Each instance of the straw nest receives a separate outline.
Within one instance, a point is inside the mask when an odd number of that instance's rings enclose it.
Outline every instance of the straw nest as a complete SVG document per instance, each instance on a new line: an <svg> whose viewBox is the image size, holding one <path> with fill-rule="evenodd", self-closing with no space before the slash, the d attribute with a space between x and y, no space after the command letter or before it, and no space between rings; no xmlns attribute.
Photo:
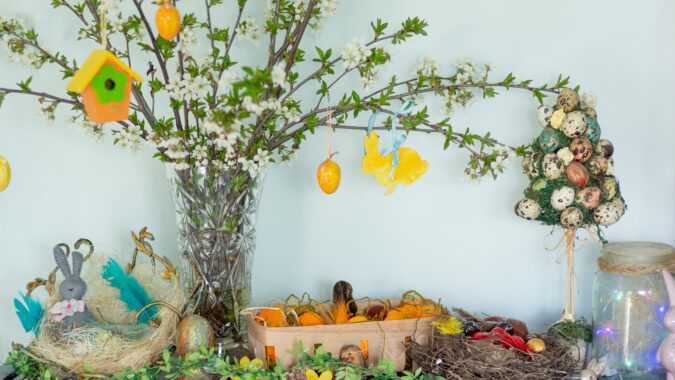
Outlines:
<svg viewBox="0 0 675 380"><path fill-rule="evenodd" d="M85 302L97 319L95 324L71 330L63 330L53 323L47 317L43 318L39 334L27 349L38 360L57 367L65 374L85 374L90 377L110 375L129 369L137 370L157 360L165 348L175 345L179 316L168 308L158 307L159 326L153 327L135 322L135 313L128 310L126 306L119 298L119 290L112 287L101 277L101 269L108 257L95 255L85 265L83 277L88 286ZM144 288L153 300L166 302L179 310L185 305L186 299L176 281L171 282L161 277L159 269L149 265L143 264L135 267L132 274ZM49 310L54 303L60 301L57 296L46 300L45 310Z"/></svg>
<svg viewBox="0 0 675 380"><path fill-rule="evenodd" d="M509 379L530 380L553 379L568 379L582 361L578 349L567 341L555 335L539 335L546 343L546 350L539 354L521 352L513 348L507 350L502 346L486 340L478 341L472 341L461 335L441 335L435 330L429 344L425 345L414 343L411 349L411 355L413 359L425 372L441 376L447 379L469 380L480 379L504 380Z"/></svg>

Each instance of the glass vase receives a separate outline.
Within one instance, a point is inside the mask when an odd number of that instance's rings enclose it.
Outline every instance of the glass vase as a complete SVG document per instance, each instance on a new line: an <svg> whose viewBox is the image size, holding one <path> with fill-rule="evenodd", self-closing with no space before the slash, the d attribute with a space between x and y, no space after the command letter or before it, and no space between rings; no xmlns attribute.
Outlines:
<svg viewBox="0 0 675 380"><path fill-rule="evenodd" d="M664 325L663 318L669 307L669 301L661 271L674 259L672 247L661 243L614 243L605 245L599 264L601 270L596 274L593 297L593 357L607 364L603 379L663 379L665 374L657 358L657 352L668 331Z"/></svg>
<svg viewBox="0 0 675 380"><path fill-rule="evenodd" d="M247 337L246 319L240 312L250 306L251 292L251 269L255 247L255 226L258 203L261 194L263 177L252 179L246 173L218 169L211 167L197 167L183 170L166 169L174 201L178 228L178 245L181 261L182 283L191 294L196 306L196 313L208 319L219 341L227 348L246 342Z"/></svg>

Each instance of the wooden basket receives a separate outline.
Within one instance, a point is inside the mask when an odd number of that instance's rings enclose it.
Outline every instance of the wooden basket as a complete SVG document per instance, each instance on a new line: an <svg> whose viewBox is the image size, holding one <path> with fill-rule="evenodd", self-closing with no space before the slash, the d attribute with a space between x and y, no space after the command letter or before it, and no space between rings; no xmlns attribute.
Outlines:
<svg viewBox="0 0 675 380"><path fill-rule="evenodd" d="M349 324L296 327L265 327L256 322L254 316L250 314L248 322L249 347L256 357L262 359L268 367L272 367L278 363L283 365L286 369L294 365L296 361L292 354L293 349L301 342L312 351L320 346L335 356L339 354L341 348L347 345L354 345L361 348L369 364L376 364L381 358L394 363L397 371L414 368L409 353L409 349L413 341L422 344L426 344L431 336L433 317L414 319L368 322Z"/></svg>

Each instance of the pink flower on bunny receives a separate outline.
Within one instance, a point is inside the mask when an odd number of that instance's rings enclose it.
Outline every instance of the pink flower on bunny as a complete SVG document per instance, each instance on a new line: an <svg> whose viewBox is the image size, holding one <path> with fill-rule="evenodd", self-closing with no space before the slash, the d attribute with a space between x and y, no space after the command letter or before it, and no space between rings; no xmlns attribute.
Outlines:
<svg viewBox="0 0 675 380"><path fill-rule="evenodd" d="M49 312L52 316L51 320L54 322L60 322L64 320L67 316L72 316L79 312L83 312L85 309L85 305L84 301L72 299L73 300L67 300L61 301L53 305Z"/></svg>
<svg viewBox="0 0 675 380"><path fill-rule="evenodd" d="M672 276L668 271L665 270L662 272L670 300L670 307L664 318L664 324L670 332L668 336L663 341L659 349L657 357L659 361L667 371L667 380L675 380L675 281Z"/></svg>

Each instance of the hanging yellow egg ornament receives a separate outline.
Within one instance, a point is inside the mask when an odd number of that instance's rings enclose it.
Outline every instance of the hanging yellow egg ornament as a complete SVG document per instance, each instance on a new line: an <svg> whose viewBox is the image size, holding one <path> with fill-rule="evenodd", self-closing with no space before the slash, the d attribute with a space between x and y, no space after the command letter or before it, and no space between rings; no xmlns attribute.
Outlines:
<svg viewBox="0 0 675 380"><path fill-rule="evenodd" d="M0 156L0 191L4 191L8 186L10 182L11 178L11 169L8 161L2 156Z"/></svg>
<svg viewBox="0 0 675 380"><path fill-rule="evenodd" d="M172 5L169 0L160 1L160 6L156 14L156 24L159 35L166 40L171 40L177 36L181 27L181 19L180 14L176 7Z"/></svg>
<svg viewBox="0 0 675 380"><path fill-rule="evenodd" d="M331 194L335 192L339 186L341 178L341 170L338 164L331 159L338 152L333 152L335 153L330 154L328 158L319 165L317 172L317 177L318 183L322 191L327 194Z"/></svg>

